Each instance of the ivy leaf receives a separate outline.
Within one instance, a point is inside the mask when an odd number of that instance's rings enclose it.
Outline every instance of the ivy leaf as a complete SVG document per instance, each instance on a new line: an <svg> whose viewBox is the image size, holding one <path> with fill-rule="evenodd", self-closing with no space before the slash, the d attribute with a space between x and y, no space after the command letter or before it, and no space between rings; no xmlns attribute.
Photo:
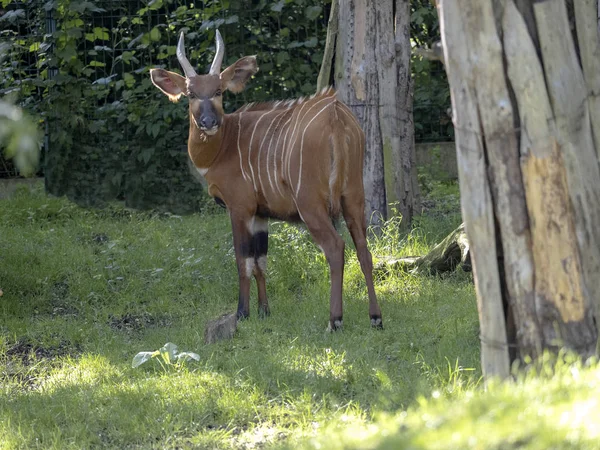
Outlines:
<svg viewBox="0 0 600 450"><path fill-rule="evenodd" d="M114 74L108 77L100 78L96 80L91 84L96 85L94 84L102 85L108 85L111 81L113 78L117 76L117 74Z"/></svg>
<svg viewBox="0 0 600 450"><path fill-rule="evenodd" d="M163 4L163 0L151 0L148 4L148 9L152 10L156 10L161 8Z"/></svg>
<svg viewBox="0 0 600 450"><path fill-rule="evenodd" d="M284 0L280 0L280 1L276 3L271 6L271 10L275 12L281 12L285 3L285 1Z"/></svg>
<svg viewBox="0 0 600 450"><path fill-rule="evenodd" d="M146 164L150 163L149 162L152 158L154 154L154 148L152 147L146 147L141 153L141 160Z"/></svg>
<svg viewBox="0 0 600 450"><path fill-rule="evenodd" d="M161 35L160 30L156 27L154 27L150 32L150 39L153 41L159 41L161 37Z"/></svg>
<svg viewBox="0 0 600 450"><path fill-rule="evenodd" d="M69 8L79 13L84 13L87 9L91 12L105 12L106 10L102 8L96 6L96 5L89 1L86 1L80 2L75 1L70 3Z"/></svg>
<svg viewBox="0 0 600 450"><path fill-rule="evenodd" d="M305 9L305 17L309 20L315 20L318 18L322 11L322 7L320 6L310 6Z"/></svg>
<svg viewBox="0 0 600 450"><path fill-rule="evenodd" d="M286 52L285 52L281 51L283 52L278 52L276 58L276 62L279 66L280 65L289 60L289 54Z"/></svg>
<svg viewBox="0 0 600 450"><path fill-rule="evenodd" d="M154 123L152 127L152 136L155 138L157 138L160 132L160 123Z"/></svg>
<svg viewBox="0 0 600 450"><path fill-rule="evenodd" d="M6 21L10 23L16 23L19 19L24 18L25 18L25 11L22 9L17 9L15 10L6 12L5 14L0 17L0 21Z"/></svg>
<svg viewBox="0 0 600 450"><path fill-rule="evenodd" d="M135 84L135 77L130 73L125 72L123 76L124 81L127 87L130 88Z"/></svg>
<svg viewBox="0 0 600 450"><path fill-rule="evenodd" d="M316 47L318 43L318 39L315 37L312 38L308 40L309 41L304 42L304 46L311 48L312 48Z"/></svg>

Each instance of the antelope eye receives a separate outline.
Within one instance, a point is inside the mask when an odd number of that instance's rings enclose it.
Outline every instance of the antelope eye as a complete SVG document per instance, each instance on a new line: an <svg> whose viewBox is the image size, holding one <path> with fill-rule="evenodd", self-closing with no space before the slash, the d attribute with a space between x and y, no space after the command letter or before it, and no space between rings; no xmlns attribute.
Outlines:
<svg viewBox="0 0 600 450"><path fill-rule="evenodd" d="M215 97L216 95L217 97L222 95L222 91L221 90L217 90L215 93Z"/></svg>
<svg viewBox="0 0 600 450"><path fill-rule="evenodd" d="M189 92L188 94L188 98L193 99L197 98L196 94L192 92Z"/></svg>

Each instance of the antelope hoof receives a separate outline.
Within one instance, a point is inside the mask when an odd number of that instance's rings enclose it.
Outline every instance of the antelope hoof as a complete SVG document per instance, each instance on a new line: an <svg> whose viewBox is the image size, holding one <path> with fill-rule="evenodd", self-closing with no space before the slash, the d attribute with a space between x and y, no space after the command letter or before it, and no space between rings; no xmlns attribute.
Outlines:
<svg viewBox="0 0 600 450"><path fill-rule="evenodd" d="M337 331L342 331L343 329L343 321L340 317L340 319L330 320L329 325L327 330L330 332Z"/></svg>
<svg viewBox="0 0 600 450"><path fill-rule="evenodd" d="M258 314L260 318L265 318L269 316L270 316L270 310L268 306L259 306L258 310Z"/></svg>
<svg viewBox="0 0 600 450"><path fill-rule="evenodd" d="M240 310L238 308L237 314L237 318L238 320L242 320L248 318L249 316L249 312L244 312L246 311Z"/></svg>
<svg viewBox="0 0 600 450"><path fill-rule="evenodd" d="M379 316L372 316L371 319L371 327L377 329L383 329L383 327L382 318Z"/></svg>

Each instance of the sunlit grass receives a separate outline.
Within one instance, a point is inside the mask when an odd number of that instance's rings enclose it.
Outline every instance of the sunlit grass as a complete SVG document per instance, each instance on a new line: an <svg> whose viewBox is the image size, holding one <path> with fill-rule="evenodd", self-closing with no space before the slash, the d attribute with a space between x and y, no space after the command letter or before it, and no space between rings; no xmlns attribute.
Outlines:
<svg viewBox="0 0 600 450"><path fill-rule="evenodd" d="M421 398L406 411L391 414L385 413L378 414L371 420L361 417L339 417L333 420L313 438L295 442L291 448L365 449L506 449L510 448L529 449L598 449L600 410L600 366L595 362L583 365L573 357L563 355L557 362L554 358L546 358L541 374L533 372L520 373L514 383L492 384L485 390L469 390L454 398L449 398L436 391L426 398Z"/></svg>
<svg viewBox="0 0 600 450"><path fill-rule="evenodd" d="M202 342L206 322L236 308L237 281L230 228L226 214L181 217L147 212L133 212L116 205L103 210L85 210L63 199L49 198L39 190L22 189L10 199L0 201L0 287L5 294L0 299L0 357L4 365L0 377L0 448L87 448L97 446L112 448L231 448L276 445L314 435L332 424L370 423L373 417L415 407L417 399L437 391L450 401L477 387L480 380L477 313L470 275L459 272L439 278L402 274L377 281L376 287L384 316L385 331L370 329L365 283L345 226L339 226L346 241L344 332L327 333L329 284L327 262L303 228L278 222L271 223L268 284L272 316L262 320L257 317L256 292L254 286L250 319L240 323L235 339L207 346ZM381 237L371 239L373 256L422 254L460 223L455 186L438 195L454 212L433 208L430 215L419 219L411 233L400 233L394 221L385 226ZM130 364L136 352L157 350L168 341L200 355L200 362L189 362L182 368L163 368L153 360L134 370Z"/></svg>

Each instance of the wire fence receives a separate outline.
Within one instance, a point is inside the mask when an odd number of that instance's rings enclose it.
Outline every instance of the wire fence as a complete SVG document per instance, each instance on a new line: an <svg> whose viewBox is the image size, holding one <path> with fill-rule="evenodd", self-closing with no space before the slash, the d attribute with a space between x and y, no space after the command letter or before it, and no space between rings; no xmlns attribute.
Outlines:
<svg viewBox="0 0 600 450"><path fill-rule="evenodd" d="M57 14L56 3L37 0L12 2L0 10L0 41L10 44L5 60L0 66L0 95L14 95L21 106L36 112L54 141L46 137L44 145L45 155L63 151L63 145L56 142L75 141L73 145L100 146L107 145L101 133L118 133L126 141L135 139L143 125L127 119L102 126L106 116L118 103L131 102L137 97L148 96L147 91L135 87L149 84L148 68L157 66L179 71L175 48L179 30L185 30L187 55L199 72L208 70L214 51L214 30L218 27L226 40L226 56L224 66L247 54L259 54L260 79L240 95L225 97L225 109L230 112L245 102L288 98L313 93L321 62L330 4L324 0L272 1L261 0L223 1L200 0L195 4L182 0L125 0L71 1L72 14ZM452 140L453 136L451 121L444 106L438 103L414 104L416 142ZM50 115L59 116L53 108L60 103L48 104L49 94L59 89L61 95L69 96L76 90L85 90L84 94L79 94L79 104L73 103L73 115L82 114L81 121L90 129L85 133L73 135L73 127L69 127L61 120L46 120ZM15 169L0 151L0 178L18 176ZM68 86L57 87L48 81L56 78L58 85L66 73L71 79ZM46 100L46 110L35 107ZM177 145L185 147L184 134Z"/></svg>

